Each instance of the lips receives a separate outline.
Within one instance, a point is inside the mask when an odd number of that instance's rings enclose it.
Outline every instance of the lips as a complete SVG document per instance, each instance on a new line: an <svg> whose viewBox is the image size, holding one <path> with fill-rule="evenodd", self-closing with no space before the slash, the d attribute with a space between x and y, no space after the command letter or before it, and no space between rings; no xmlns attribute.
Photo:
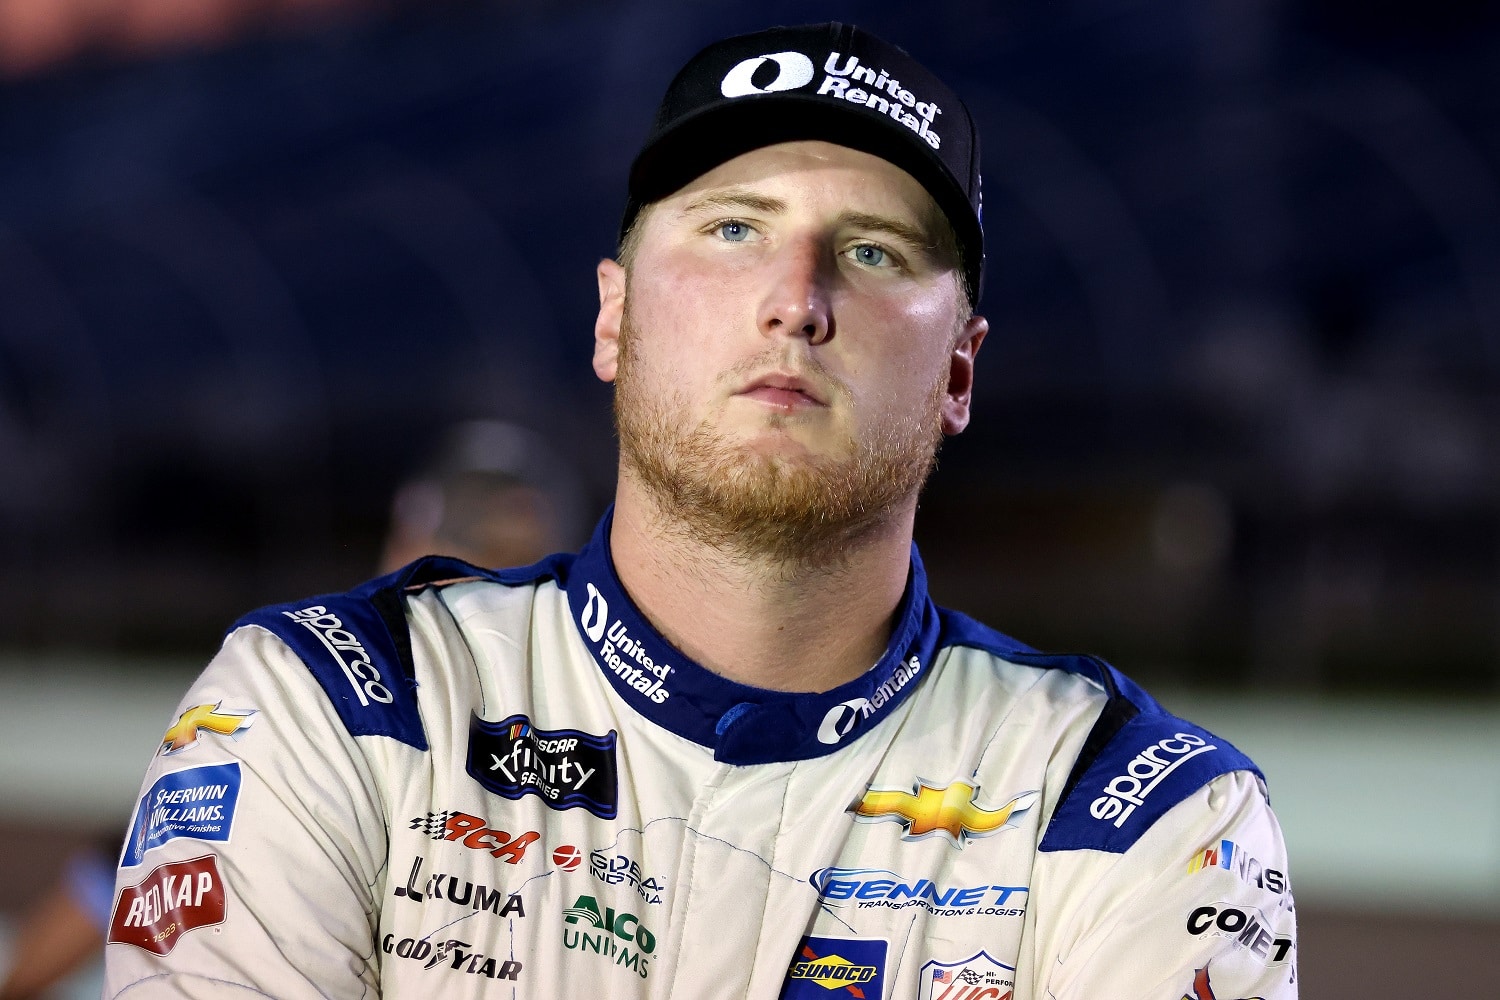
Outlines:
<svg viewBox="0 0 1500 1000"><path fill-rule="evenodd" d="M791 373L773 372L752 379L736 394L785 409L812 406L827 406L825 396L812 381Z"/></svg>

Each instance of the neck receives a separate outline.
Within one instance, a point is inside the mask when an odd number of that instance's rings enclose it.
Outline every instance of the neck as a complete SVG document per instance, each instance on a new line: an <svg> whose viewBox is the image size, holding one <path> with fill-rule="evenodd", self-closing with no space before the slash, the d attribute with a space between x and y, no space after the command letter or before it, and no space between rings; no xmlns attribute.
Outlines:
<svg viewBox="0 0 1500 1000"><path fill-rule="evenodd" d="M855 678L873 666L884 652L908 576L915 499L888 518L831 552L810 552L793 563L779 557L726 548L706 542L670 514L626 469L621 471L609 546L617 573L631 599L664 637L693 660L730 680L771 690L823 692Z"/></svg>

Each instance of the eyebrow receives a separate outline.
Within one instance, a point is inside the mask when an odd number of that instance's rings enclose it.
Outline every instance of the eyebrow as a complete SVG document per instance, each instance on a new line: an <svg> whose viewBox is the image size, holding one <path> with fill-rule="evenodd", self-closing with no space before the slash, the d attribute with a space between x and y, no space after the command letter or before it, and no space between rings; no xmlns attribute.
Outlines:
<svg viewBox="0 0 1500 1000"><path fill-rule="evenodd" d="M931 251L937 249L937 241L921 228L896 219L884 216L858 212L849 212L841 216L841 222L853 228L886 234L904 242L914 248Z"/></svg>
<svg viewBox="0 0 1500 1000"><path fill-rule="evenodd" d="M913 248L930 251L938 250L938 241L922 228L887 216L863 212L844 212L838 220L841 225L894 237ZM691 202L681 210L683 215L691 215L706 210L747 210L764 214L779 214L787 210L787 203L783 200L744 190L729 189L710 193Z"/></svg>
<svg viewBox="0 0 1500 1000"><path fill-rule="evenodd" d="M765 214L779 214L785 211L787 207L786 203L782 200L748 191L730 189L723 191L709 193L691 202L682 209L682 214L686 215L709 209L746 209Z"/></svg>

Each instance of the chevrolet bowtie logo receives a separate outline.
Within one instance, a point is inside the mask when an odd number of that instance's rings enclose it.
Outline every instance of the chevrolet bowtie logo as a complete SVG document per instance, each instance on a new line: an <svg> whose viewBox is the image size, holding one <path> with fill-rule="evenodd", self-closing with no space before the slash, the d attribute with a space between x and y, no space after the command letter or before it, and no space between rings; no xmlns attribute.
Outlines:
<svg viewBox="0 0 1500 1000"><path fill-rule="evenodd" d="M205 730L224 736L238 738L252 723L256 710L234 711L219 711L222 701L211 706L206 704L193 707L182 713L176 723L165 732L160 751L160 755L172 755L193 746L197 742L199 730Z"/></svg>
<svg viewBox="0 0 1500 1000"><path fill-rule="evenodd" d="M906 828L902 840L917 840L939 835L946 837L955 847L961 848L970 840L990 835L1015 825L1012 821L1028 811L1038 798L1037 791L1023 792L998 809L984 809L973 803L978 787L961 781L955 781L941 788L918 778L913 791L869 789L850 809L857 820L866 822L894 821Z"/></svg>

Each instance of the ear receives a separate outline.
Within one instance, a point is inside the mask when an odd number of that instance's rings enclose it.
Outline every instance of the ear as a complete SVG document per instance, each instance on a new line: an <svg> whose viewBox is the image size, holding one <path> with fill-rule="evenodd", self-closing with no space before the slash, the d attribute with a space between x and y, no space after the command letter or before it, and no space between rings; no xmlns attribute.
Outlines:
<svg viewBox="0 0 1500 1000"><path fill-rule="evenodd" d="M977 313L968 319L949 356L949 376L947 390L942 406L942 428L945 435L957 435L969 424L975 360L988 330L988 321Z"/></svg>
<svg viewBox="0 0 1500 1000"><path fill-rule="evenodd" d="M600 303L595 325L595 343L593 357L593 368L598 378L606 383L614 381L617 371L620 333L626 294L626 271L617 261L607 258L600 261L596 270Z"/></svg>

